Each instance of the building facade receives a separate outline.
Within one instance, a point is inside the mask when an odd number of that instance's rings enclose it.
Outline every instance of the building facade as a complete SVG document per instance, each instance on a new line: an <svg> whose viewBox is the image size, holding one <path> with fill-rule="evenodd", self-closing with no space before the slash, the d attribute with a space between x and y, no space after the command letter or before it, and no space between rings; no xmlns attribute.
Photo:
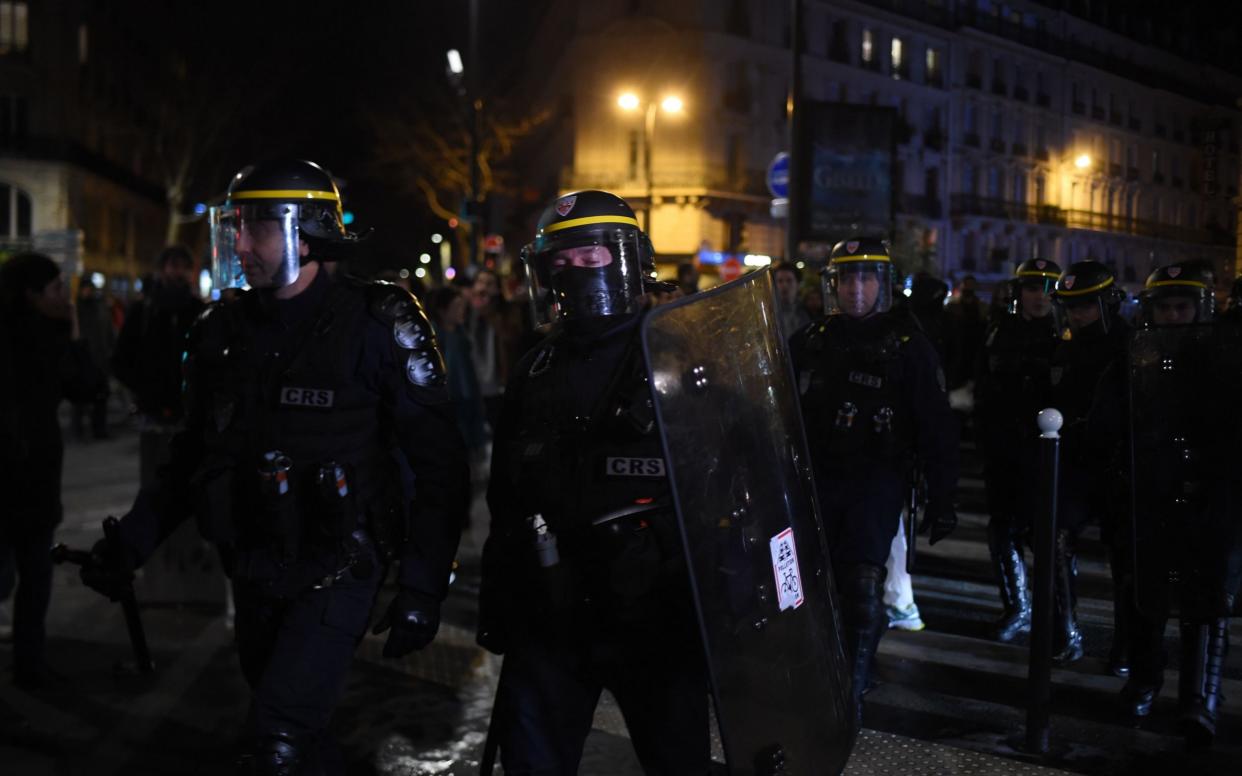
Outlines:
<svg viewBox="0 0 1242 776"><path fill-rule="evenodd" d="M128 293L163 243L168 216L163 192L148 179L141 152L143 100L131 91L132 68L141 66L138 55L124 38L123 14L104 5L75 0L35 2L0 2L0 259L20 250L41 250L61 262L68 274L101 273L115 293Z"/></svg>
<svg viewBox="0 0 1242 776"><path fill-rule="evenodd" d="M1065 264L1091 256L1113 266L1126 286L1137 286L1154 265L1188 257L1211 260L1223 283L1234 276L1238 255L1238 198L1242 79L1236 60L1207 57L1224 48L1181 38L1153 18L1123 15L1102 3L971 0L803 0L804 94L807 99L890 106L897 110L893 249L907 269L926 268L952 279L971 273L984 280L1006 276L1016 262L1037 255ZM785 222L770 215L764 168L788 144L787 111L791 72L790 3L758 0L696 0L684 3L602 0L595 3L551 2L527 72L542 74L527 93L560 111L560 139L535 163L534 180L546 186L556 168L555 189L609 187L650 213L651 232L657 251L673 262L712 251L783 255ZM617 108L618 95L629 90L655 108L627 113ZM685 103L682 115L667 114L655 103L674 93ZM649 178L644 163L648 147L652 156Z"/></svg>

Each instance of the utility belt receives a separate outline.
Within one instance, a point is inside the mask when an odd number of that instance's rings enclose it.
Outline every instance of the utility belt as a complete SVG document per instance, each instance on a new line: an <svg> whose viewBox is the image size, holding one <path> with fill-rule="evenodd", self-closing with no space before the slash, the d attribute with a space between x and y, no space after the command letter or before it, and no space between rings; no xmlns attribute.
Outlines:
<svg viewBox="0 0 1242 776"><path fill-rule="evenodd" d="M877 406L857 403L848 399L840 402L832 415L821 419L827 422L828 428L822 430L827 455L831 459L839 458L848 459L863 456L871 460L892 463L904 463L911 455L910 445L898 425L899 419L895 408L889 405Z"/></svg>
<svg viewBox="0 0 1242 776"><path fill-rule="evenodd" d="M360 532L367 535L380 562L392 561L405 538L405 517L398 489L365 500L355 487L355 468L332 459L304 465L277 449L261 455L257 467L248 471L227 460L205 465L192 481L199 492L199 526L204 538L217 543L266 548L281 566L286 566L309 554L347 550Z"/></svg>
<svg viewBox="0 0 1242 776"><path fill-rule="evenodd" d="M589 601L616 619L643 616L640 611L627 611L683 573L684 561L679 542L675 513L667 501L645 500L601 514L586 525L580 525L559 534L548 525L540 513L528 517L522 535L530 548L533 561L537 608L555 614L564 613Z"/></svg>

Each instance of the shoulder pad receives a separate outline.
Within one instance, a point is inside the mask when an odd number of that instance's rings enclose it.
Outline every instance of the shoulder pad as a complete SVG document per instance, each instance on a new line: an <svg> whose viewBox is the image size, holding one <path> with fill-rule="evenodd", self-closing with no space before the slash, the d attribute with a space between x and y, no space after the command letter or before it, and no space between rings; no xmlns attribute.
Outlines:
<svg viewBox="0 0 1242 776"><path fill-rule="evenodd" d="M390 330L408 381L415 386L427 388L439 388L445 383L445 366L436 342L432 326L422 306L417 299L404 289L392 283L379 281L365 285L368 312Z"/></svg>
<svg viewBox="0 0 1242 776"><path fill-rule="evenodd" d="M235 328L240 306L238 300L219 300L209 303L198 315L186 333L187 349L192 352L204 343L227 339Z"/></svg>

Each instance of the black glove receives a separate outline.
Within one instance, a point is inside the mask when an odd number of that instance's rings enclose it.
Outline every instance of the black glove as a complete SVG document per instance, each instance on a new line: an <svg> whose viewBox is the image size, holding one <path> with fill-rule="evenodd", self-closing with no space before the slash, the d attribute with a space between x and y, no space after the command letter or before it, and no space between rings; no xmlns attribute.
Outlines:
<svg viewBox="0 0 1242 776"><path fill-rule="evenodd" d="M119 563L107 539L99 539L91 549L89 560L80 567L80 578L84 584L112 601L117 601L132 590L133 575L132 570L132 560L126 552L120 560L124 562Z"/></svg>
<svg viewBox="0 0 1242 776"><path fill-rule="evenodd" d="M957 525L957 517L952 504L935 504L929 503L924 511L924 514L918 529L919 533L929 533L929 544L934 545L951 534Z"/></svg>
<svg viewBox="0 0 1242 776"><path fill-rule="evenodd" d="M402 589L393 600L384 614L372 630L373 635L392 628L381 655L387 658L399 658L425 647L435 638L440 622L440 602L430 596L408 589Z"/></svg>

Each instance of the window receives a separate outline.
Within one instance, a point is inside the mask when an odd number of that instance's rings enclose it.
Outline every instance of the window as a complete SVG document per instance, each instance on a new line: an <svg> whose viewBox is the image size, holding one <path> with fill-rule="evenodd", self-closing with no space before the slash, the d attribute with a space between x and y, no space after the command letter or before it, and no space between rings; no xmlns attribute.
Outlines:
<svg viewBox="0 0 1242 776"><path fill-rule="evenodd" d="M0 5L0 55L25 52L28 46L28 4L24 2L16 2L2 1Z"/></svg>
<svg viewBox="0 0 1242 776"><path fill-rule="evenodd" d="M1025 203L1027 199L1027 179L1025 174L1020 172L1016 172L1013 177L1013 201L1017 203Z"/></svg>
<svg viewBox="0 0 1242 776"><path fill-rule="evenodd" d="M89 47L89 41L88 28L86 24L80 24L78 30L78 50L79 64L84 65L88 63Z"/></svg>
<svg viewBox="0 0 1242 776"><path fill-rule="evenodd" d="M848 42L849 38L849 30L848 21L839 19L832 22L832 34L829 51L829 56L832 60L845 63L849 62Z"/></svg>
<svg viewBox="0 0 1242 776"><path fill-rule="evenodd" d="M862 32L861 49L861 59L864 66L871 67L875 65L874 38L874 34L872 30L868 28L864 28Z"/></svg>
<svg viewBox="0 0 1242 776"><path fill-rule="evenodd" d="M890 49L891 59L891 74L894 79L902 79L907 77L907 65L903 41L897 37L893 37L891 43Z"/></svg>
<svg viewBox="0 0 1242 776"><path fill-rule="evenodd" d="M0 183L0 239L25 238L30 236L32 232L32 204L29 195L17 188L5 183Z"/></svg>
<svg viewBox="0 0 1242 776"><path fill-rule="evenodd" d="M992 199L1000 199L1002 195L1003 185L1003 174L999 167L993 166L988 168L987 177L987 196Z"/></svg>
<svg viewBox="0 0 1242 776"><path fill-rule="evenodd" d="M1046 184L1044 176L1040 175L1037 175L1034 180L1035 194L1035 204L1038 206L1042 206L1047 203L1045 201L1046 195Z"/></svg>
<svg viewBox="0 0 1242 776"><path fill-rule="evenodd" d="M943 55L940 49L928 46L926 53L926 80L929 85L938 86L943 86L943 76L942 67Z"/></svg>
<svg viewBox="0 0 1242 776"><path fill-rule="evenodd" d="M24 96L8 95L0 95L0 147L7 148L26 140L28 119L27 112L28 101ZM4 204L0 202L0 209Z"/></svg>
<svg viewBox="0 0 1242 776"><path fill-rule="evenodd" d="M962 168L962 172L961 187L964 194L973 195L977 193L976 174L974 166L969 163L963 163Z"/></svg>
<svg viewBox="0 0 1242 776"><path fill-rule="evenodd" d="M973 103L966 103L964 110L964 119L963 117L964 128L967 133L977 133L977 116L975 107Z"/></svg>

